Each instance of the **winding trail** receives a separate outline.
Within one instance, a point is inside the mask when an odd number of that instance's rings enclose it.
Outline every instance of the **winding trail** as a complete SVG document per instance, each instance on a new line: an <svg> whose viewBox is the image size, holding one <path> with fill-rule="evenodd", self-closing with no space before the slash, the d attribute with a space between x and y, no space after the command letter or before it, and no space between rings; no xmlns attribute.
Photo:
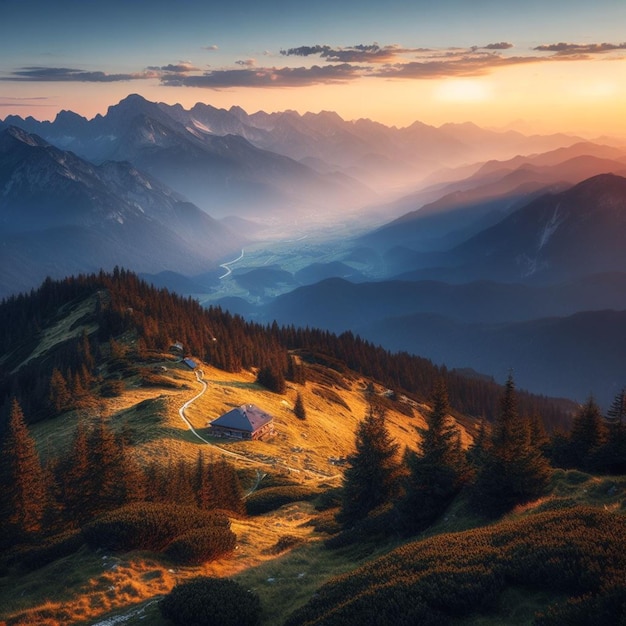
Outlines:
<svg viewBox="0 0 626 626"><path fill-rule="evenodd" d="M220 280L226 277L232 273L230 266L243 259L244 255L244 250L243 247L240 256L233 260L219 265L227 271L224 274L219 277L219 281Z"/></svg>
<svg viewBox="0 0 626 626"><path fill-rule="evenodd" d="M266 467L275 468L277 464L251 458L247 456L227 450L207 440L199 434L185 415L185 411L190 405L201 397L208 390L208 383L203 379L203 370L199 369L195 371L197 381L202 385L202 390L179 408L179 415L190 431L197 438L204 443L217 449L223 454L240 460L249 463ZM310 470L296 468L286 465L279 466L295 474L306 474L320 481L326 481L341 477L341 474L329 476ZM257 482L253 488L245 497L249 496L258 486L264 476L257 470Z"/></svg>
<svg viewBox="0 0 626 626"><path fill-rule="evenodd" d="M195 437L207 444L219 449L223 454L243 460L251 462L251 460L244 456L224 449L214 444L203 437L197 432L189 420L185 415L185 411L189 406L203 395L208 390L208 384L203 378L203 374L202 370L196 370L195 372L197 381L202 385L202 390L196 395L182 405L178 411L181 418Z"/></svg>

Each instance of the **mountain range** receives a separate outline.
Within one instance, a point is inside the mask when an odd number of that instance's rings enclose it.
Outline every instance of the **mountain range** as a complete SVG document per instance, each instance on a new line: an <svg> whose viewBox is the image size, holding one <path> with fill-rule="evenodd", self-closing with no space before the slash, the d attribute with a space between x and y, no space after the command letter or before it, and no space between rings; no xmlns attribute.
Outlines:
<svg viewBox="0 0 626 626"><path fill-rule="evenodd" d="M62 150L14 126L0 133L0 256L0 295L35 286L47 276L58 277L120 265L148 271L175 269L181 272L198 273L214 265L217 259L241 247L243 238L152 177L141 172L128 162L108 161L96 166L67 151Z"/></svg>
<svg viewBox="0 0 626 626"><path fill-rule="evenodd" d="M470 124L434 127L417 122L406 128L389 127L369 120L345 121L335 113L248 113L236 106L226 110L199 103L188 110L131 95L91 120L64 110L51 123L11 116L0 123L0 297L36 287L43 279L122 266L138 272L154 283L262 321L356 331L377 344L502 377L509 368L520 372L519 383L542 393L556 393L581 400L592 391L604 402L626 381L626 372L613 352L621 346L620 312L625 310L626 150L617 143L595 143L564 135L532 136L482 129ZM565 363L572 370L559 385L555 372ZM561 345L580 346L583 365ZM315 238L304 244L313 223L321 229ZM269 227L273 238L262 238Z"/></svg>

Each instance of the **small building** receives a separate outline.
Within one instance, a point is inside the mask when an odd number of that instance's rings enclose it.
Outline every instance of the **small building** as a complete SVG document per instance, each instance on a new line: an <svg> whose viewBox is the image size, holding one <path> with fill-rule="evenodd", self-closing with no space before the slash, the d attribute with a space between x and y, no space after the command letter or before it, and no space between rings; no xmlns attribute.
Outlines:
<svg viewBox="0 0 626 626"><path fill-rule="evenodd" d="M209 424L210 434L214 436L241 439L257 439L273 431L273 417L254 405L250 404L244 404L220 416Z"/></svg>
<svg viewBox="0 0 626 626"><path fill-rule="evenodd" d="M193 359L189 358L184 358L182 362L190 368L190 369L194 370L197 368L197 364Z"/></svg>

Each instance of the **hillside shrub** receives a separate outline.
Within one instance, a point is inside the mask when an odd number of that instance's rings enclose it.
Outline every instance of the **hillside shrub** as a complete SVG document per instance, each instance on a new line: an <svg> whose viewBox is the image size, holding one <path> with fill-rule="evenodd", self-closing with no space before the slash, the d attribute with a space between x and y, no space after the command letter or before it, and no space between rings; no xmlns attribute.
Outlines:
<svg viewBox="0 0 626 626"><path fill-rule="evenodd" d="M310 500L316 497L318 492L307 487L299 486L286 486L282 487L275 487L263 489L252 494L246 501L246 510L249 515L258 515L275 510L282 506L293 502Z"/></svg>
<svg viewBox="0 0 626 626"><path fill-rule="evenodd" d="M90 547L122 551L139 549L160 551L178 537L191 530L200 528L221 526L228 529L230 525L228 518L220 513L201 510L193 506L141 502L128 505L102 515L82 528L83 536Z"/></svg>
<svg viewBox="0 0 626 626"><path fill-rule="evenodd" d="M36 569L42 567L59 559L70 555L79 550L84 544L84 539L80 531L76 530L71 530L50 538L46 540L41 544L35 547L24 548L20 549L11 555L10 562L30 570Z"/></svg>
<svg viewBox="0 0 626 626"><path fill-rule="evenodd" d="M165 550L166 555L172 560L181 565L197 565L217 558L234 550L236 543L236 535L226 526L219 525L194 529L187 532L174 539Z"/></svg>
<svg viewBox="0 0 626 626"><path fill-rule="evenodd" d="M118 397L122 395L125 389L125 384L123 380L113 379L103 383L101 387L100 393L102 397L109 398Z"/></svg>
<svg viewBox="0 0 626 626"><path fill-rule="evenodd" d="M282 535L277 541L274 545L267 549L262 552L265 554L271 554L276 555L296 547L296 546L300 545L305 541L301 538L296 536L290 535Z"/></svg>
<svg viewBox="0 0 626 626"><path fill-rule="evenodd" d="M206 577L198 577L175 587L172 591L159 602L159 609L163 617L170 620L177 626L258 626L260 622L261 606L259 598L254 592L247 590L239 584L232 580Z"/></svg>
<svg viewBox="0 0 626 626"><path fill-rule="evenodd" d="M387 555L326 583L305 606L293 613L285 626L322 625L360 626L374 616L379 624L449 624L456 619L495 610L500 595L507 586L551 592L563 604L551 606L537 619L540 625L573 624L625 623L626 595L623 582L626 574L626 536L623 531L625 518L620 514L588 507L533 514L522 518L464 532L439 535L402 546Z"/></svg>

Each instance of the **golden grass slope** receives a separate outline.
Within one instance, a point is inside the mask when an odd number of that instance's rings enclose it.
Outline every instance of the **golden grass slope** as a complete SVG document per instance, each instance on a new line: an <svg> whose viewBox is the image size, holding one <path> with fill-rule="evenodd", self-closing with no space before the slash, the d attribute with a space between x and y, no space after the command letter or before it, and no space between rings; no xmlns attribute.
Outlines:
<svg viewBox="0 0 626 626"><path fill-rule="evenodd" d="M90 410L65 415L34 425L33 434L44 458L68 450L78 419L92 420L103 415L114 430L129 428L134 445L133 451L141 461L179 459L194 460L200 450L206 457L225 455L235 464L272 472L290 473L295 480L306 482L338 479L343 472L339 460L353 452L356 427L369 410L369 399L366 389L370 381L353 374L341 377L335 372L331 382L308 382L303 385L289 383L285 395L274 394L255 383L255 372L228 373L203 363L199 366L207 390L186 409L185 416L207 444L194 435L178 413L184 403L203 391L195 373L184 364L164 358L160 364L143 365L147 369L167 367L158 374L165 384L160 387L142 387L138 377L126 381L126 390L120 397L103 400ZM234 407L249 403L256 405L274 417L275 435L260 441L240 441L212 438L207 430L208 423ZM402 450L406 447L415 449L419 440L418 428L425 428L424 413L429 408L413 402L409 412L409 400L387 402L387 426ZM302 395L307 415L306 421L298 419L292 411L298 393ZM465 446L471 439L466 430L459 425ZM385 390L375 385L376 392L381 395Z"/></svg>
<svg viewBox="0 0 626 626"><path fill-rule="evenodd" d="M255 372L228 373L196 360L207 389L185 410L185 417L209 444L192 434L178 410L204 389L195 372L165 353L158 362L138 363L140 374L125 380L126 390L118 397L99 400L90 407L37 424L31 429L44 459L68 452L78 421L104 418L115 431L124 428L131 434L133 452L140 462L195 460L200 450L207 460L222 455L239 467L254 470L245 475L282 475L294 482L322 487L339 486L344 469L338 460L353 452L356 427L369 410L368 380L352 373L311 371L312 380L303 385L289 384L284 396L270 392L255 383ZM160 620L152 600L165 594L178 582L197 575L229 576L240 575L252 586L262 585L272 599L273 615L285 615L308 599L316 587L331 576L354 567L355 558L339 558L323 549L323 534L316 533L309 523L317 514L310 503L296 503L262 516L232 520L232 529L239 538L233 556L197 567L174 568L149 553L95 554L86 549L21 577L0 579L0 621L7 618L10 624L58 624L97 623L101 616L137 610L145 603L151 620ZM207 423L232 408L249 402L274 416L275 434L262 441L232 441L209 437ZM405 447L416 448L427 407L406 400L387 402L387 426L402 451ZM141 384L141 370L157 372L162 385L145 387ZM292 411L297 393L301 393L307 412L306 420L299 420ZM277 548L286 538L295 545L294 562L288 558L291 548L282 552ZM289 598L278 601L286 586L293 589ZM374 384L375 394L382 396L386 390ZM463 440L467 444L470 436L462 429ZM244 488L254 488L253 478Z"/></svg>

